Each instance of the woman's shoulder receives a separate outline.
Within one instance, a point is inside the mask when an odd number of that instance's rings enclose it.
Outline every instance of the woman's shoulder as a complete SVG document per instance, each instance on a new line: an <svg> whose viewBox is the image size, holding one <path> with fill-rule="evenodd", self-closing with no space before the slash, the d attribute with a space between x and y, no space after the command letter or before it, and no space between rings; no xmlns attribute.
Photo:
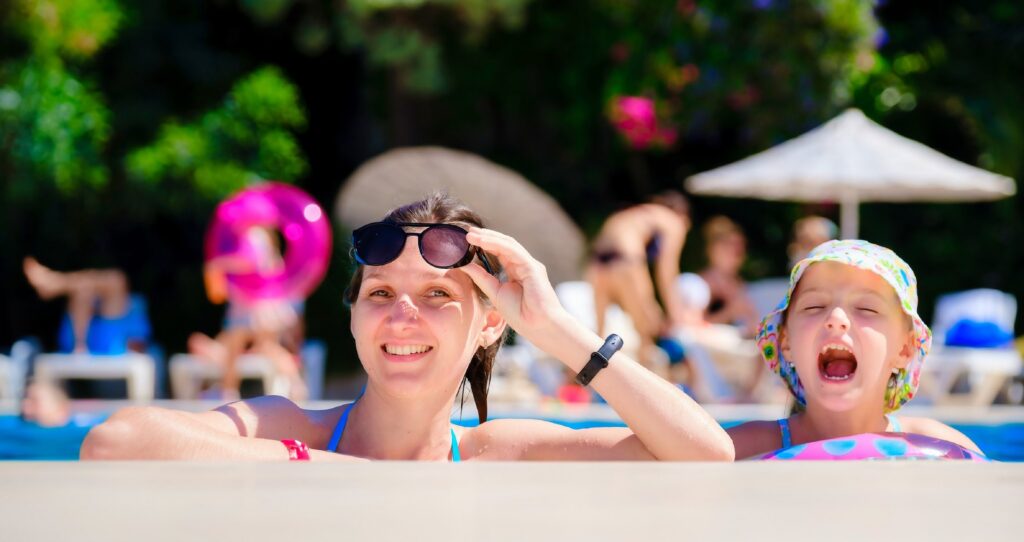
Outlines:
<svg viewBox="0 0 1024 542"><path fill-rule="evenodd" d="M535 425L536 420L506 419L489 420L474 427L462 427L456 431L459 436L459 445L464 458L471 459L504 460L516 460L521 458L526 441L523 437L528 436Z"/></svg>
<svg viewBox="0 0 1024 542"><path fill-rule="evenodd" d="M314 410L304 409L289 399L281 396L263 396L224 405L214 410L230 417L238 428L241 435L279 440L289 438L300 440L312 448L321 449L326 446L334 425L340 417L343 405L323 410Z"/></svg>
<svg viewBox="0 0 1024 542"><path fill-rule="evenodd" d="M726 429L727 434L732 438L736 452L735 457L740 460L778 449L782 446L779 422L775 420L758 420L743 423Z"/></svg>
<svg viewBox="0 0 1024 542"><path fill-rule="evenodd" d="M899 416L898 420L901 426L902 432L923 435L951 442L972 450L980 451L977 445L961 432L940 421L934 419L921 417L909 417Z"/></svg>
<svg viewBox="0 0 1024 542"><path fill-rule="evenodd" d="M536 452L538 448L563 441L576 433L572 429L544 420L528 419L496 419L487 421L475 427L463 428L459 438L461 451L466 458L493 460L522 460Z"/></svg>

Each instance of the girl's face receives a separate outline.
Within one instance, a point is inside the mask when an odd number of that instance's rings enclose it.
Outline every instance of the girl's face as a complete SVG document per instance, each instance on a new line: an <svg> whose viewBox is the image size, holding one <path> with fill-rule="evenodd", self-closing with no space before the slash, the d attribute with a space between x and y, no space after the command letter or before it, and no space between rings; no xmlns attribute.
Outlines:
<svg viewBox="0 0 1024 542"><path fill-rule="evenodd" d="M391 394L408 397L443 390L454 393L462 379L472 357L479 347L491 344L500 337L505 325L498 312L483 303L468 275L456 269L439 269L428 264L420 255L416 237L409 237L401 255L394 261L382 266L365 266L357 300L352 305L351 331L355 339L358 355L370 379Z"/></svg>
<svg viewBox="0 0 1024 542"><path fill-rule="evenodd" d="M873 272L835 262L818 262L807 268L794 291L781 339L781 348L784 356L794 364L804 389L808 404L823 407L831 411L846 411L868 404L883 407L886 384L893 368L905 368L914 353L913 332L907 316L901 309L896 294L885 280Z"/></svg>

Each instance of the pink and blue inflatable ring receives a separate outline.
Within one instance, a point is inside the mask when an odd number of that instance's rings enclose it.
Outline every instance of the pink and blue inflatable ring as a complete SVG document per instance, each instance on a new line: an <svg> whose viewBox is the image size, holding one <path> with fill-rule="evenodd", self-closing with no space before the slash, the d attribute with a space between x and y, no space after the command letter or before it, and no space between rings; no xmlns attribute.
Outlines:
<svg viewBox="0 0 1024 542"><path fill-rule="evenodd" d="M767 453L754 459L764 460L938 460L965 460L977 462L986 462L991 461L982 454L944 440L917 434L880 432L881 433L867 433L801 444Z"/></svg>

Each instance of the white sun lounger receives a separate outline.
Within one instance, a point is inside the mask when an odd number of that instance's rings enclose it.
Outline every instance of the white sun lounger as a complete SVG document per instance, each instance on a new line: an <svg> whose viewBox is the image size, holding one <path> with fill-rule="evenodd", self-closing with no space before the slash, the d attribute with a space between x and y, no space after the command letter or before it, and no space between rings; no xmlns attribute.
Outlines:
<svg viewBox="0 0 1024 542"><path fill-rule="evenodd" d="M933 326L933 349L926 359L922 373L921 395L938 404L966 404L980 406L991 405L1006 382L1024 372L1024 361L1016 348L973 348L948 346L944 345L946 334L960 319L969 319L979 322L990 322L996 324L1002 329L1012 332L1017 308L1016 299L1007 293L989 289L976 289L941 296L937 301ZM968 380L969 392L954 392L956 384L965 374Z"/></svg>
<svg viewBox="0 0 1024 542"><path fill-rule="evenodd" d="M223 378L223 367L192 355L183 353L172 355L169 364L170 377L174 398L179 399L197 399L205 381L218 381ZM277 373L271 360L260 355L246 354L239 357L237 370L241 379L256 379L262 382L264 393L276 395L288 395L290 385L287 377ZM326 355L326 349L323 342L318 340L309 340L304 343L301 353L303 364L302 369L310 400L322 400Z"/></svg>
<svg viewBox="0 0 1024 542"><path fill-rule="evenodd" d="M60 380L73 379L126 379L128 399L135 401L149 401L154 398L155 382L155 362L149 355L131 352L121 355L61 354L41 354L35 357L34 372L35 378L40 381L55 383Z"/></svg>
<svg viewBox="0 0 1024 542"><path fill-rule="evenodd" d="M19 372L15 366L14 362L6 355L0 354L0 399L15 399L19 397L17 389L19 380L23 381L23 376L16 374Z"/></svg>
<svg viewBox="0 0 1024 542"><path fill-rule="evenodd" d="M223 367L214 363L190 354L175 354L170 358L169 369L174 399L198 399L203 383L209 381L218 381L223 378ZM286 378L278 375L271 360L263 356L251 354L246 354L239 357L237 365L238 374L241 379L257 379L261 381L266 394L287 395L289 386Z"/></svg>

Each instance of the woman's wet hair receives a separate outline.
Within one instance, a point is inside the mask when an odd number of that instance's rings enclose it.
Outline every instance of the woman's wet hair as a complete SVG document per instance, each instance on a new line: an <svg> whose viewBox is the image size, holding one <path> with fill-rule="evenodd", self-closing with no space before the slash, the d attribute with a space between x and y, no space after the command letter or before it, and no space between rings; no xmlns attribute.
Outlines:
<svg viewBox="0 0 1024 542"><path fill-rule="evenodd" d="M405 222L453 224L464 228L485 226L481 217L462 202L444 192L435 192L423 199L392 210L383 218L383 222ZM465 373L460 392L468 381L478 413L480 424L487 420L487 399L493 366L496 356L508 333L507 328L498 340L486 347L479 347L473 357ZM358 265L344 295L345 303L352 306L358 298L363 276L363 265ZM499 260L493 254L483 253L495 275L500 274L501 270ZM475 288L481 299L489 303L480 290Z"/></svg>

